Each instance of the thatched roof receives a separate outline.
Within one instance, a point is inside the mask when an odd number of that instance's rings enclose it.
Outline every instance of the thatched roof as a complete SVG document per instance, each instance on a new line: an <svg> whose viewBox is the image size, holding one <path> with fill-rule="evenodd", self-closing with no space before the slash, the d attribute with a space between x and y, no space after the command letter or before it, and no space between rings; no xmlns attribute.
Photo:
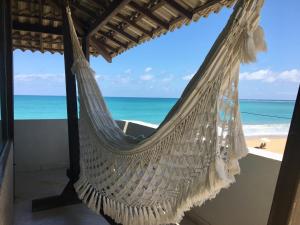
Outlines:
<svg viewBox="0 0 300 225"><path fill-rule="evenodd" d="M207 16L212 12L217 12L224 6L230 7L234 2L234 0L74 0L70 1L72 14L79 35L84 36L88 35L90 38L90 53L94 55L98 55L104 50L111 58L123 52L132 47L173 30L198 19ZM62 16L61 10L63 1L59 0L12 0L13 36L13 45L14 49L37 51L63 52L62 29Z"/></svg>

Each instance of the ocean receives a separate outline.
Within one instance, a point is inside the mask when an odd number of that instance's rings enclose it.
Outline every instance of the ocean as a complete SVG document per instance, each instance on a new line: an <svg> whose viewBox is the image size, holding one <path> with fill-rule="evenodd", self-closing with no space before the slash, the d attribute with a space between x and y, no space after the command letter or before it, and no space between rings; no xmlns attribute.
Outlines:
<svg viewBox="0 0 300 225"><path fill-rule="evenodd" d="M250 100L240 99L240 106L241 116L245 134L247 136L276 135L287 135L291 119L295 101L272 100ZM173 98L144 98L122 97L106 97L105 99L114 119L123 120L138 121L155 125L159 125L167 114L173 105L176 103L177 99ZM19 120L34 119L63 119L67 118L66 105L66 100L65 96L34 96L16 95L14 104L15 115L15 119Z"/></svg>

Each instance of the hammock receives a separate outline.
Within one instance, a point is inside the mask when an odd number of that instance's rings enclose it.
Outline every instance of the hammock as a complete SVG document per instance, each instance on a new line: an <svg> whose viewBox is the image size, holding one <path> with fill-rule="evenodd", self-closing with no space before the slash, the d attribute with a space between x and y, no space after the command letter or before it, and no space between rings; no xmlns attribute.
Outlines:
<svg viewBox="0 0 300 225"><path fill-rule="evenodd" d="M75 186L78 195L88 207L98 213L102 212L111 217L118 223L126 225L152 225L176 223L180 222L185 211L196 205L201 206L206 200L214 198L221 189L227 187L235 180L234 175L239 173L238 159L246 155L247 151L241 124L238 103L238 79L240 62L247 63L255 60L256 51L265 49L262 30L258 25L259 13L264 0L239 0L236 5L227 25L219 36L199 70L184 91L181 97L156 132L146 139L135 138L125 134L111 117L95 79L95 75L84 56L77 37L69 9L67 9L74 55L74 64L72 69L77 78L80 107L79 132L80 136L80 164L81 168L80 177Z"/></svg>

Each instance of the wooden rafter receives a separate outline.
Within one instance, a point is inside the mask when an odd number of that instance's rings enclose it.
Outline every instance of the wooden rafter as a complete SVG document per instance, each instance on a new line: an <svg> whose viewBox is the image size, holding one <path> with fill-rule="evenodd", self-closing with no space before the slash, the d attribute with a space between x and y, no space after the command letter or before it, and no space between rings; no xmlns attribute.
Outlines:
<svg viewBox="0 0 300 225"><path fill-rule="evenodd" d="M87 35L87 32L85 30L83 25L82 25L80 20L73 16L72 18L73 18L74 25L76 29L76 30L80 35L85 36ZM109 62L113 61L112 60L112 58L108 51L101 45L100 47L99 45L99 49L97 49L102 56ZM62 4L62 3L57 0L52 0L54 6L58 9L60 9ZM94 43L94 40L90 40L90 44L95 48L96 48L95 45L96 47L99 43L100 42ZM101 51L98 50L101 49Z"/></svg>
<svg viewBox="0 0 300 225"><path fill-rule="evenodd" d="M126 24L123 26L123 30L130 26L130 25L136 27L136 29L140 29L140 30L144 31L144 34L150 36L148 37L153 37L153 32L149 31L146 30L137 24L136 21L140 20L144 15L140 13L138 16L133 19L130 19L134 17L132 17L131 17L126 20L125 21L126 16L125 18L121 13L117 13L116 16L124 20ZM97 33L108 39L116 44L120 46L124 49L128 48L128 46L127 44L125 45L121 42L114 38L113 35L109 35L106 33L100 31ZM161 7L165 4L163 1L158 1L160 2L155 2L155 4L154 5L151 1L147 7L152 11L154 11ZM155 30L157 31L161 29L161 27L157 27L159 28ZM110 31L109 33L111 33Z"/></svg>
<svg viewBox="0 0 300 225"><path fill-rule="evenodd" d="M20 13L13 13L12 16L17 17L23 17L27 19L34 19L39 20L40 18L40 16L26 14L22 13L24 14ZM42 20L45 20L57 22L61 22L61 18L57 18L53 17L42 16Z"/></svg>
<svg viewBox="0 0 300 225"><path fill-rule="evenodd" d="M113 57L133 46L155 37L170 30L188 22L193 19L195 14L197 19L202 16L206 16L210 13L219 9L224 6L229 6L233 4L235 0L201 0L197 6L193 5L194 0L162 0L150 0L146 1L134 0L48 0L14 0L12 3L12 13L14 25L14 44L20 44L27 45L29 50L37 45L42 52L44 48L60 51L62 44L55 41L56 35L62 35L62 23L61 8L64 3L69 2L72 13L73 21L79 38L92 37L96 38L87 42L91 46L90 53L98 55L99 51L95 46L99 43L99 48L104 55ZM17 42L17 39L22 40L29 40L25 42ZM31 37L25 38L27 34L33 36L30 42ZM39 45L36 41L39 35L40 39ZM16 31L27 31L18 33L18 37ZM97 43L93 43L96 39Z"/></svg>
<svg viewBox="0 0 300 225"><path fill-rule="evenodd" d="M126 17L119 13L116 16L121 19L128 24L138 30L144 33L149 37L152 37L153 35L153 33L145 29L139 25L129 18Z"/></svg>
<svg viewBox="0 0 300 225"><path fill-rule="evenodd" d="M131 7L139 12L145 16L150 19L157 24L162 27L166 29L167 30L169 30L169 24L163 21L153 14L152 11L146 8L141 6L135 2L130 2L129 5Z"/></svg>
<svg viewBox="0 0 300 225"><path fill-rule="evenodd" d="M111 63L112 62L112 58L110 54L108 52L105 46L93 36L91 38L90 36L91 44L95 50L101 54L107 61Z"/></svg>
<svg viewBox="0 0 300 225"><path fill-rule="evenodd" d="M175 1L173 0L163 0L163 1L174 9L181 15L191 20L193 17L193 13L192 13L183 7Z"/></svg>
<svg viewBox="0 0 300 225"><path fill-rule="evenodd" d="M44 0L39 0L39 15L40 13L39 18L39 22L42 26L43 23L42 16L43 16L44 6ZM41 32L39 35L40 47L42 52L44 52L43 45L43 35Z"/></svg>
<svg viewBox="0 0 300 225"><path fill-rule="evenodd" d="M94 18L96 18L100 15L98 15L92 10L91 10L88 8L77 2L72 2L71 5L71 7L73 7L77 10L78 10L88 16Z"/></svg>
<svg viewBox="0 0 300 225"><path fill-rule="evenodd" d="M212 0L210 1L209 1L206 3L198 7L193 10L193 14L197 13L210 7L218 4L221 4L221 0Z"/></svg>
<svg viewBox="0 0 300 225"><path fill-rule="evenodd" d="M125 49L129 46L126 44L125 44L122 42L116 39L111 35L108 34L104 32L99 31L98 33L111 41L120 46L124 49Z"/></svg>
<svg viewBox="0 0 300 225"><path fill-rule="evenodd" d="M127 4L132 0L114 0L109 7L90 27L88 31L88 36L90 36L94 34L105 24L115 15Z"/></svg>
<svg viewBox="0 0 300 225"><path fill-rule="evenodd" d="M113 30L121 35L130 41L132 41L136 43L136 45L139 41L138 39L125 32L124 29L118 28L118 27L113 25L109 23L108 23L104 26L106 26L112 30Z"/></svg>
<svg viewBox="0 0 300 225"><path fill-rule="evenodd" d="M38 24L22 23L14 21L13 22L13 30L23 31L32 32L41 33L45 33L57 35L62 35L62 27L45 26Z"/></svg>

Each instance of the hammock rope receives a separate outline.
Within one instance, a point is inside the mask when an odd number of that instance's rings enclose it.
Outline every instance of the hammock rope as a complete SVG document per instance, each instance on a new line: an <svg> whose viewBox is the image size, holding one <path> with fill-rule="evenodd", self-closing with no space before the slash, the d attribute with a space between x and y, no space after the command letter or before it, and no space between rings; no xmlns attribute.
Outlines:
<svg viewBox="0 0 300 225"><path fill-rule="evenodd" d="M265 50L266 46L263 39L263 30L258 26L259 14L264 0L239 0L226 26L219 36L199 70L186 88L181 97L160 126L153 135L143 140L125 135L112 118L95 79L95 74L86 60L80 46L72 20L70 10L67 8L72 40L74 59L73 72L76 76L80 101L80 116L79 123L80 145L80 177L75 186L78 195L88 207L98 213L102 211L117 222L126 225L154 225L176 223L180 222L185 211L196 205L201 206L206 200L214 198L221 189L227 187L235 181L234 175L240 172L238 160L247 154L247 150L241 124L238 101L238 82L240 62L245 63L255 61L257 51Z"/></svg>

